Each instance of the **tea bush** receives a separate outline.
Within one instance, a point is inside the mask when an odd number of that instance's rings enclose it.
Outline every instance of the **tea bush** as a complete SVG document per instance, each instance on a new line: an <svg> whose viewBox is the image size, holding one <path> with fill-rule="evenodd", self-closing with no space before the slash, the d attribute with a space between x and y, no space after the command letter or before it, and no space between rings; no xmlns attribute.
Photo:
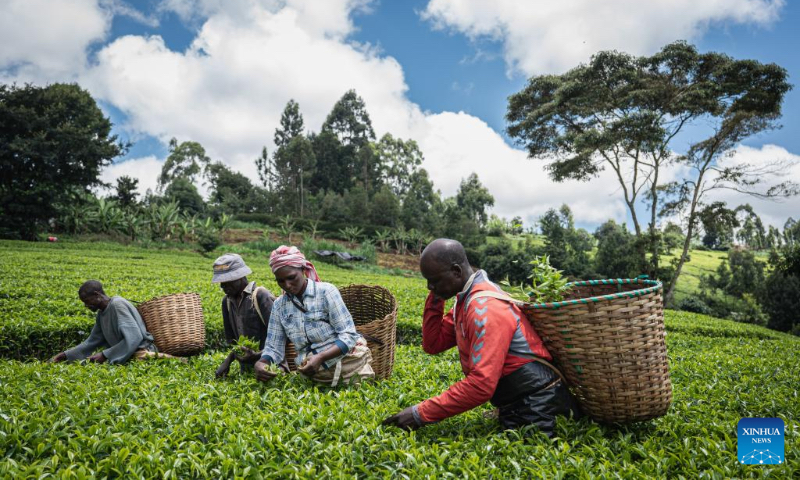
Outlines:
<svg viewBox="0 0 800 480"><path fill-rule="evenodd" d="M432 357L416 346L398 346L394 375L386 381L332 391L314 385L298 376L282 376L269 385L258 384L250 375L233 374L228 380L214 380L214 371L226 351L194 357L186 364L170 361L138 361L125 366L62 364L0 360L0 478L88 478L92 477L337 478L367 477L542 478L798 478L800 474L800 405L797 380L800 376L800 341L791 336L759 327L683 312L666 312L674 403L665 417L626 427L601 426L588 420L559 419L555 443L532 430L503 432L495 421L484 417L487 406L411 433L379 426L383 417L438 393L462 377L456 351ZM209 283L211 260L194 253L155 251L104 244L39 244L0 242L0 346L3 357L46 357L84 338L92 324L91 314L77 301L76 288L87 278L100 278L109 292L138 300L179 291L200 292L213 343L221 337L220 288ZM744 466L737 463L736 424L741 417L780 417L786 422L785 457L784 465ZM400 302L400 327L417 341L425 290L424 281L320 265L320 275L338 285L363 283L387 285ZM277 291L263 257L244 257L255 273L252 278Z"/></svg>
<svg viewBox="0 0 800 480"><path fill-rule="evenodd" d="M77 296L77 288L87 279L101 280L108 295L120 295L130 300L142 302L158 296L183 292L196 292L200 294L207 327L207 344L211 347L221 347L223 336L221 309L222 292L218 285L210 283L213 258L208 258L191 251L151 250L109 243L39 243L0 241L0 356L19 359L47 357L79 342L87 336L94 322L93 314L82 305ZM427 292L424 281L420 279L381 275L356 269L348 270L322 264L317 266L322 279L339 286L355 283L379 284L388 288L399 299L398 334L401 340L419 340L419 318ZM268 255L242 251L245 260L254 273L248 277L278 294L279 289L268 266Z"/></svg>
<svg viewBox="0 0 800 480"><path fill-rule="evenodd" d="M787 338L776 340L709 338L679 334L669 335L675 403L665 418L619 429L584 420L559 419L555 444L531 430L504 432L479 409L412 433L378 426L384 417L441 391L461 376L455 351L439 356L425 355L419 347L399 346L394 377L389 380L336 391L319 388L296 376L282 376L269 385L258 384L252 377L239 375L220 381L211 379L223 353L194 357L188 365L167 361L136 362L125 366L25 363L0 360L0 476L4 478L42 477L50 474L63 478L113 477L166 478L207 477L224 478L364 477L551 478L634 477L707 478L762 477L797 478L800 430L796 380L800 374L797 342ZM742 416L776 416L786 420L786 464L773 466L740 466L736 460L736 424Z"/></svg>

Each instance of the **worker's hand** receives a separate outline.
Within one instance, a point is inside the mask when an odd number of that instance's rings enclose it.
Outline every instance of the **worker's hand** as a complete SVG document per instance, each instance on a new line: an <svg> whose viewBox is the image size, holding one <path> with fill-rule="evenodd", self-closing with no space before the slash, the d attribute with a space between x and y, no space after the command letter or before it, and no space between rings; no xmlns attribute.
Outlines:
<svg viewBox="0 0 800 480"><path fill-rule="evenodd" d="M50 364L51 363L56 363L63 362L67 360L67 357L65 352L61 352L49 359Z"/></svg>
<svg viewBox="0 0 800 480"><path fill-rule="evenodd" d="M249 348L244 347L241 356L237 358L241 362L250 363L255 362L261 358L261 352L257 352Z"/></svg>
<svg viewBox="0 0 800 480"><path fill-rule="evenodd" d="M268 364L265 360L260 360L256 362L254 367L256 379L263 382L268 382L276 377L278 374L277 372L268 370Z"/></svg>
<svg viewBox="0 0 800 480"><path fill-rule="evenodd" d="M297 369L298 372L309 377L313 377L318 371L322 362L322 356L319 354L316 354L305 357L303 364Z"/></svg>
<svg viewBox="0 0 800 480"><path fill-rule="evenodd" d="M413 407L409 407L385 419L381 424L385 426L395 426L404 430L410 431L411 430L415 430L423 426L419 423L418 423L413 414Z"/></svg>
<svg viewBox="0 0 800 480"><path fill-rule="evenodd" d="M226 360L221 364L215 372L216 379L217 378L221 378L227 376L229 372L230 368L230 363Z"/></svg>
<svg viewBox="0 0 800 480"><path fill-rule="evenodd" d="M105 363L107 359L104 355L103 352L98 352L97 354L90 356L88 360L91 362L96 363Z"/></svg>

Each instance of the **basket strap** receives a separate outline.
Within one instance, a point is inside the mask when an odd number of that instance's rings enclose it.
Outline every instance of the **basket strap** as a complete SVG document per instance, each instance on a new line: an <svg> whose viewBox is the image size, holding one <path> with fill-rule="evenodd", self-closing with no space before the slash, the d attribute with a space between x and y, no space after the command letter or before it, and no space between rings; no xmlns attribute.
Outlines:
<svg viewBox="0 0 800 480"><path fill-rule="evenodd" d="M474 299L481 298L493 298L505 301L513 304L517 306L522 306L524 302L513 299L510 295L494 291L481 291L472 295L469 299L470 304ZM537 356L533 356L533 360L542 364L550 368L565 384L567 383L562 373L553 365L549 362Z"/></svg>
<svg viewBox="0 0 800 480"><path fill-rule="evenodd" d="M260 309L260 306L257 298L260 291L262 291L266 294L271 296L269 290L262 286L257 286L252 293L252 299L253 305L259 317L264 325L267 326L268 324L263 315Z"/></svg>
<svg viewBox="0 0 800 480"><path fill-rule="evenodd" d="M502 300L507 301L516 305L521 306L524 302L519 301L511 297L507 294L494 291L481 291L475 293L470 296L469 300L468 305L475 299L488 297Z"/></svg>

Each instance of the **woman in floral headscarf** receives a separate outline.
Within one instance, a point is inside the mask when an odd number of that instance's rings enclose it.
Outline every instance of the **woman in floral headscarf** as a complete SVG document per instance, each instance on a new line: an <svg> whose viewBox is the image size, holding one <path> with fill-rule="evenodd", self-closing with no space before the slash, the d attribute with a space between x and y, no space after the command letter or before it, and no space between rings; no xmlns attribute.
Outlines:
<svg viewBox="0 0 800 480"><path fill-rule="evenodd" d="M269 381L278 374L267 368L271 364L279 364L284 360L286 340L292 341L299 355L294 359L299 372L319 382L335 386L341 383L357 382L375 376L371 366L372 356L364 338L356 331L353 319L335 285L321 281L314 267L296 247L281 246L270 254L270 265L278 284L284 292L273 304L265 345L261 357L255 367L256 377L262 381Z"/></svg>

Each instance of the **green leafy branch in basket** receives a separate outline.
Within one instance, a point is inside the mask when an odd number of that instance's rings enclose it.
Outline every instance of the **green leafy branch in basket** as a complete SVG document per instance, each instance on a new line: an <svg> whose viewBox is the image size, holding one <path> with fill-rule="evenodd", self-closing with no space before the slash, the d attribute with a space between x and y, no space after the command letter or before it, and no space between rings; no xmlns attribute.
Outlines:
<svg viewBox="0 0 800 480"><path fill-rule="evenodd" d="M236 357L237 359L241 360L247 357L249 353L253 352L257 352L259 348L258 342L248 337L241 335L232 350L232 352Z"/></svg>
<svg viewBox="0 0 800 480"><path fill-rule="evenodd" d="M527 294L531 301L542 303L546 303L562 301L571 288L568 284L568 280L562 276L562 271L550 265L549 255L536 256L530 263L532 266L532 272L529 276L530 282L529 290Z"/></svg>

